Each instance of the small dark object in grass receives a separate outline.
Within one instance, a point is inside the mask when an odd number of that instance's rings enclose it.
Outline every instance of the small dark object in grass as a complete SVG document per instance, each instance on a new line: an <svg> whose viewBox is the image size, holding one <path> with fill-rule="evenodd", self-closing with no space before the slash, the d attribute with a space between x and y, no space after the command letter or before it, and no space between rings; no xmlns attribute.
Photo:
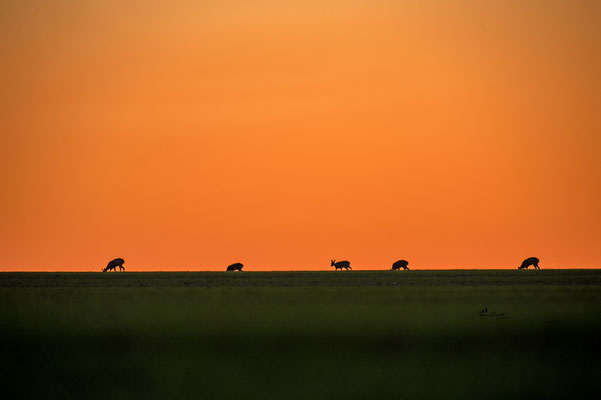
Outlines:
<svg viewBox="0 0 601 400"><path fill-rule="evenodd" d="M350 266L350 262L345 260L346 261L341 261L337 262L333 259L332 261L331 259L331 266L335 267L335 270L339 270L338 269L342 270L343 268L347 270L352 270L352 268Z"/></svg>
<svg viewBox="0 0 601 400"><path fill-rule="evenodd" d="M232 264L227 267L227 271L242 271L243 265L242 263L235 263L233 264Z"/></svg>
<svg viewBox="0 0 601 400"><path fill-rule="evenodd" d="M409 270L408 265L408 261L404 260L399 260L392 264L392 270L400 270L401 268L404 270Z"/></svg>
<svg viewBox="0 0 601 400"><path fill-rule="evenodd" d="M498 312L490 311L489 313L487 308L484 308L478 313L480 317L488 317L502 318L504 319L509 317L503 312L498 313Z"/></svg>
<svg viewBox="0 0 601 400"><path fill-rule="evenodd" d="M116 268L119 267L120 271L126 270L125 269L123 265L125 261L121 258L116 258L108 263L107 267L102 270L104 272L110 271L111 270L115 270L116 272Z"/></svg>
<svg viewBox="0 0 601 400"><path fill-rule="evenodd" d="M522 263L518 268L519 269L526 269L530 266L532 265L535 269L540 269L538 263L539 263L539 259L535 257L532 257L525 259Z"/></svg>

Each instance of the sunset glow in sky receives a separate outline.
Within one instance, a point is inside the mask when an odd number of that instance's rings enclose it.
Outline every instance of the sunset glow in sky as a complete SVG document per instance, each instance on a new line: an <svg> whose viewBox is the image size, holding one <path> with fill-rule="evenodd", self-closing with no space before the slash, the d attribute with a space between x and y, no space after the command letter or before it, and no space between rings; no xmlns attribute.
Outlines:
<svg viewBox="0 0 601 400"><path fill-rule="evenodd" d="M0 0L0 107L0 270L100 270L111 258L122 257L128 270L222 270L230 263L241 261L247 270L330 269L329 259L349 259L354 269L383 269L402 257L414 268L516 268L525 257L539 256L541 268L601 267L601 2L593 0L314 0L119 1L115 0Z"/></svg>

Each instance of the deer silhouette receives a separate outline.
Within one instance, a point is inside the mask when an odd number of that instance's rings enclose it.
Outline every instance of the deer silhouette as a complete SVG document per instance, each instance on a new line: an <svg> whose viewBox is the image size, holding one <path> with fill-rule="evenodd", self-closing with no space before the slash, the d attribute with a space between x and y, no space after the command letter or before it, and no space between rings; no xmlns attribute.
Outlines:
<svg viewBox="0 0 601 400"><path fill-rule="evenodd" d="M228 266L226 271L242 271L243 265L242 263L235 263Z"/></svg>
<svg viewBox="0 0 601 400"><path fill-rule="evenodd" d="M342 270L343 268L347 270L352 270L352 268L350 266L350 262L345 260L346 261L341 261L337 262L333 259L332 261L331 259L331 266L335 267L335 270L339 270L338 269Z"/></svg>
<svg viewBox="0 0 601 400"><path fill-rule="evenodd" d="M532 265L535 269L540 269L538 263L539 263L539 259L535 257L532 257L525 259L522 263L518 268L519 269L526 269L530 266Z"/></svg>
<svg viewBox="0 0 601 400"><path fill-rule="evenodd" d="M393 264L391 269L394 270L400 270L401 268L404 270L409 270L408 266L408 262L405 260L399 260L394 263Z"/></svg>
<svg viewBox="0 0 601 400"><path fill-rule="evenodd" d="M112 270L116 271L116 268L119 267L120 271L126 270L125 269L123 265L125 261L121 258L116 258L108 263L107 267L101 271L106 272Z"/></svg>

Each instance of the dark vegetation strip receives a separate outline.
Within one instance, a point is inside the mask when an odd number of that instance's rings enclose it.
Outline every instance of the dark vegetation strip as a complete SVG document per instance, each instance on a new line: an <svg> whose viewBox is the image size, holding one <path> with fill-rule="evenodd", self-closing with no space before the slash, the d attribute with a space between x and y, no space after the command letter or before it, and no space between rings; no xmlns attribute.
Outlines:
<svg viewBox="0 0 601 400"><path fill-rule="evenodd" d="M149 332L141 336L120 330L95 334L76 332L13 332L9 330L0 332L0 347L8 353L18 351L38 351L37 345L53 349L74 347L79 348L97 348L112 352L135 351L145 348L161 349L165 351L183 351L190 350L220 353L257 352L274 352L283 353L305 351L333 351L376 352L383 354L387 352L430 351L437 353L454 353L468 351L473 348L502 351L511 349L513 351L560 352L568 351L589 357L601 351L601 322L597 319L584 329L578 330L572 326L555 323L549 324L545 330L531 329L511 329L484 335L476 330L461 332L426 332L416 333L391 331L374 333L353 331L344 334L324 331L302 332L283 331L261 332L237 331L201 333L193 331L171 332L166 335L159 332Z"/></svg>
<svg viewBox="0 0 601 400"><path fill-rule="evenodd" d="M0 288L115 288L148 287L162 288L167 287L328 287L428 286L504 286L527 285L576 286L601 286L601 269L571 269L567 270L431 270L405 271L347 271L243 272L97 272L79 273L61 272L12 272L0 273Z"/></svg>

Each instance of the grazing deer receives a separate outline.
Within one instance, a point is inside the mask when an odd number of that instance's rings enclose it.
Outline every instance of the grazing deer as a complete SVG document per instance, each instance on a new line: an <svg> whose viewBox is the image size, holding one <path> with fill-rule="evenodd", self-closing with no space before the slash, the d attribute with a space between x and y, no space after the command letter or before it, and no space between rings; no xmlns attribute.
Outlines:
<svg viewBox="0 0 601 400"><path fill-rule="evenodd" d="M530 266L532 265L535 269L540 269L538 263L539 263L539 259L535 257L532 257L525 259L522 263L518 268L519 269L526 269Z"/></svg>
<svg viewBox="0 0 601 400"><path fill-rule="evenodd" d="M400 270L401 268L404 270L409 270L408 266L408 262L405 260L399 260L394 263L393 264L391 269L394 270Z"/></svg>
<svg viewBox="0 0 601 400"><path fill-rule="evenodd" d="M336 262L335 260L331 260L331 266L335 267L335 270L339 270L338 269L342 270L343 268L347 270L352 270L352 268L350 266L350 262L348 261L342 261Z"/></svg>
<svg viewBox="0 0 601 400"><path fill-rule="evenodd" d="M125 269L123 265L125 261L121 258L116 258L108 263L107 267L101 271L106 272L112 270L116 271L116 268L119 267L120 271L126 270Z"/></svg>
<svg viewBox="0 0 601 400"><path fill-rule="evenodd" d="M242 271L243 265L242 263L235 263L233 264L232 264L227 267L227 271Z"/></svg>

